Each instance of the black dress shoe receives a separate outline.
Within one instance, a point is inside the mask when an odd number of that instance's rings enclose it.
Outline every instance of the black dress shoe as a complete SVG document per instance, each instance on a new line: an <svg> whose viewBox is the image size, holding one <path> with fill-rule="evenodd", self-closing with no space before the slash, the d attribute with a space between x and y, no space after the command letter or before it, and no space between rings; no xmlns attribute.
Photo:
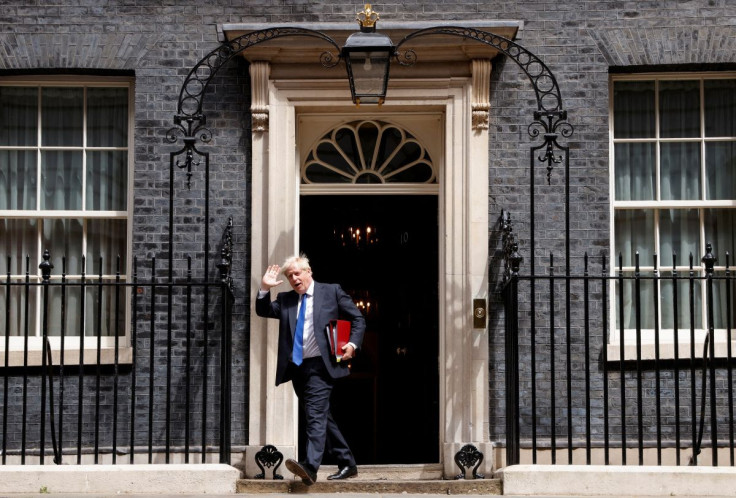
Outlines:
<svg viewBox="0 0 736 498"><path fill-rule="evenodd" d="M292 459L287 459L285 463L285 467L291 472L301 479L304 484L308 485L312 485L317 479L317 473L311 470L304 464L302 464Z"/></svg>
<svg viewBox="0 0 736 498"><path fill-rule="evenodd" d="M358 470L357 466L346 466L339 469L337 473L329 475L327 478L329 480L335 480L346 479L358 475Z"/></svg>

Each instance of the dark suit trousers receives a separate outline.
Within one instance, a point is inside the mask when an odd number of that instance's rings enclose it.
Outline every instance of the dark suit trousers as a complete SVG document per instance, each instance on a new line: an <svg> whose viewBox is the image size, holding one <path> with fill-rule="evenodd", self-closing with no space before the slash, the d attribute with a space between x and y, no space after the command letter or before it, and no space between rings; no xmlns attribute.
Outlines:
<svg viewBox="0 0 736 498"><path fill-rule="evenodd" d="M340 467L357 465L353 455L331 414L330 407L330 396L334 385L334 381L325 368L322 357L306 358L301 366L290 365L294 370L292 381L293 388L305 410L306 436L306 458L305 463L315 471L319 469L325 450L335 458Z"/></svg>

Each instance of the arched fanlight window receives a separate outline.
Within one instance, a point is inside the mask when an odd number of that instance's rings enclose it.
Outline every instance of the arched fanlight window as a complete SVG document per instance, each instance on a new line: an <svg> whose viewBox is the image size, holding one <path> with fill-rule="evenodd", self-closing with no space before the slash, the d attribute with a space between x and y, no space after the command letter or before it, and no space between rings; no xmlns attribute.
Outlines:
<svg viewBox="0 0 736 498"><path fill-rule="evenodd" d="M437 183L437 175L434 163L423 145L407 131L387 122L372 120L364 120L346 123L335 128L323 136L310 150L302 167L301 180L304 184L330 183L371 184L394 183Z"/></svg>

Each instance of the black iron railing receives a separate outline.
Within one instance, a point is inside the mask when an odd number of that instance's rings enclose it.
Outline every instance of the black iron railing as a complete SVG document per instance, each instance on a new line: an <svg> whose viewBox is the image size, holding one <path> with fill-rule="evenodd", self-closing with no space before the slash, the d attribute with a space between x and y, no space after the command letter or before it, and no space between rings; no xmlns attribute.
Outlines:
<svg viewBox="0 0 736 498"><path fill-rule="evenodd" d="M655 257L647 272L642 271L637 255L634 268L626 272L619 255L617 268L611 271L604 256L594 263L585 254L582 271L578 275L556 268L552 254L546 262L546 274L534 276L523 274L518 246L510 230L504 231L507 274L502 289L505 313L507 409L507 463L563 463L735 465L734 416L734 286L736 280L728 253L724 266L717 267L710 243L699 266L690 256L685 272L682 267L659 268ZM502 217L502 228L510 223L507 214Z"/></svg>
<svg viewBox="0 0 736 498"><path fill-rule="evenodd" d="M232 284L230 275L232 244L231 219L224 235L219 281L200 281L192 278L192 258L186 258L186 275L179 279L158 268L155 257L144 265L134 258L131 276L127 281L121 274L119 257L115 275L87 275L82 257L82 274L68 277L64 258L59 274L54 275L48 251L44 252L40 275L33 276L27 257L25 278L12 278L9 272L0 286L5 312L0 335L4 348L0 370L1 464L45 463L50 455L55 463L117 463L121 458L133 463L170 463L174 457L182 462L230 461L230 419Z"/></svg>

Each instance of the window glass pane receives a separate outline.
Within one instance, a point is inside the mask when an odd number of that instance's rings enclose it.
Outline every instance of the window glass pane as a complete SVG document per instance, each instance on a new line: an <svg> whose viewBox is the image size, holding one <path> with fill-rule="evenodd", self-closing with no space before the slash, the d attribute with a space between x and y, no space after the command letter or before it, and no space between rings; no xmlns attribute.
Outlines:
<svg viewBox="0 0 736 498"><path fill-rule="evenodd" d="M94 147L127 147L128 133L128 88L88 88L87 93L87 125L88 129L87 146Z"/></svg>
<svg viewBox="0 0 736 498"><path fill-rule="evenodd" d="M706 209L704 212L704 224L705 242L713 244L713 251L718 259L718 265L726 265L726 253L730 253L730 264L733 266L736 262L733 255L736 254L736 211L732 209Z"/></svg>
<svg viewBox="0 0 736 498"><path fill-rule="evenodd" d="M124 335L125 328L124 321L124 302L123 297L125 293L121 291L116 297L114 286L108 285L103 285L101 290L99 286L86 286L86 298L85 302L86 310L85 336L100 337L114 336L116 331L119 331L120 335ZM97 310L99 306L101 313Z"/></svg>
<svg viewBox="0 0 736 498"><path fill-rule="evenodd" d="M387 182L421 183L430 181L434 172L432 166L425 162L418 162L407 169L399 171L386 178Z"/></svg>
<svg viewBox="0 0 736 498"><path fill-rule="evenodd" d="M732 137L736 136L736 79L726 79L724 80L707 80L704 82L705 122L705 135L708 137Z"/></svg>
<svg viewBox="0 0 736 498"><path fill-rule="evenodd" d="M664 138L679 138L700 136L700 81L661 81L659 91L660 121L660 136Z"/></svg>
<svg viewBox="0 0 736 498"><path fill-rule="evenodd" d="M117 256L120 255L120 272L125 273L126 249L126 220L112 220L100 219L100 220L87 220L87 274L96 274L111 275L117 272ZM103 261L100 267L100 257Z"/></svg>
<svg viewBox="0 0 736 498"><path fill-rule="evenodd" d="M378 184L382 183L381 178L372 171L364 171L356 178L355 183L360 184Z"/></svg>
<svg viewBox="0 0 736 498"><path fill-rule="evenodd" d="M615 157L615 190L616 200L655 200L655 168L656 156L654 143L618 143L614 145Z"/></svg>
<svg viewBox="0 0 736 498"><path fill-rule="evenodd" d="M358 157L358 148L354 131L349 127L343 127L334 132L334 139L337 145L348 158L355 161ZM328 140L332 134L327 134L322 140Z"/></svg>
<svg viewBox="0 0 736 498"><path fill-rule="evenodd" d="M315 162L307 163L305 174L308 182L315 183L351 183L351 177L345 176L340 174L336 174L334 170Z"/></svg>
<svg viewBox="0 0 736 498"><path fill-rule="evenodd" d="M615 235L616 243L615 266L619 264L618 255L622 254L624 266L633 266L635 262L635 255L637 251L640 256L640 265L653 265L654 233L654 212L647 210L616 210L615 215Z"/></svg>
<svg viewBox="0 0 736 498"><path fill-rule="evenodd" d="M81 287L75 284L78 280L65 280L69 285L62 286L58 285L49 285L49 308L48 333L52 336L58 336L62 335L62 329L65 337L80 335L81 311ZM62 308L62 301L64 305Z"/></svg>
<svg viewBox="0 0 736 498"><path fill-rule="evenodd" d="M673 262L673 254L677 254L677 266L683 266L689 265L689 255L693 255L695 267L700 264L700 230L699 213L697 209L671 209L660 211L659 219L660 227L660 260L662 266L671 266Z"/></svg>
<svg viewBox="0 0 736 498"><path fill-rule="evenodd" d="M28 268L31 275L36 275L38 271L38 237L36 220L12 219L0 219L0 272L5 276L9 270L12 275L23 275ZM26 256L31 256L27 267ZM8 261L9 256L11 260L8 268Z"/></svg>
<svg viewBox="0 0 736 498"><path fill-rule="evenodd" d="M37 142L38 89L31 87L10 87L0 86L0 146L35 146Z"/></svg>
<svg viewBox="0 0 736 498"><path fill-rule="evenodd" d="M680 335L683 340L682 334L691 327L691 308L694 316L693 326L697 329L702 328L701 282L695 279L691 281L686 273L678 272L675 297L675 281L672 281L672 272L662 272L661 287L662 302L661 300L662 327L666 329L674 329L676 315L677 319L677 326L680 331Z"/></svg>
<svg viewBox="0 0 736 498"><path fill-rule="evenodd" d="M358 133L365 167L370 168L376 155L376 146L379 136L379 131L376 125L370 122L364 122L358 129Z"/></svg>
<svg viewBox="0 0 736 498"><path fill-rule="evenodd" d="M45 151L41 153L42 167L42 189L41 208L48 210L82 210L82 151Z"/></svg>
<svg viewBox="0 0 736 498"><path fill-rule="evenodd" d="M127 163L127 151L90 151L87 157L86 206L87 210L113 210L122 211L126 209L127 203L127 182L128 178Z"/></svg>
<svg viewBox="0 0 736 498"><path fill-rule="evenodd" d="M59 275L63 272L68 275L81 274L81 266L83 231L83 224L81 219L45 219L43 223L43 229L42 250L50 250L51 262L54 266L53 274Z"/></svg>
<svg viewBox="0 0 736 498"><path fill-rule="evenodd" d="M380 142L378 146L378 158L386 158L395 152L400 146L403 140L401 130L392 126L387 126L383 131L380 137ZM382 166L379 163L377 167Z"/></svg>
<svg viewBox="0 0 736 498"><path fill-rule="evenodd" d="M383 136L381 149L387 149L382 151L380 159L388 158L389 160L380 165L382 175L386 177L388 181L394 181L423 182L427 180L431 177L431 166L427 172L427 168L418 168L414 166L424 159L424 150L415 140L405 140L397 150L399 144L394 142L399 140L400 136L397 130L393 129L389 129ZM405 178L402 180L396 180L397 176ZM396 133L387 133L392 130Z"/></svg>
<svg viewBox="0 0 736 498"><path fill-rule="evenodd" d="M30 288L26 298L26 288L23 286L11 286L9 293L6 287L0 288L0 312L2 317L8 320L10 336L23 336L27 333L29 337L34 337L36 333L37 318L36 309L37 292L35 287ZM0 337L4 337L5 326L0 329ZM31 279L32 284L35 279Z"/></svg>
<svg viewBox="0 0 736 498"><path fill-rule="evenodd" d="M618 82L614 83L614 138L653 138L655 134L655 111L654 82L650 81L640 82Z"/></svg>
<svg viewBox="0 0 736 498"><path fill-rule="evenodd" d="M725 200L736 199L736 142L706 142L705 146L706 162L706 198L710 200Z"/></svg>
<svg viewBox="0 0 736 498"><path fill-rule="evenodd" d="M37 168L36 161L37 155L36 151L10 150L0 150L0 209L32 210L37 208Z"/></svg>
<svg viewBox="0 0 736 498"><path fill-rule="evenodd" d="M358 160L357 156L344 155L337 149L333 143L324 141L318 145L316 152L317 156L316 159L318 163L334 171L331 175L343 176L347 175L351 176L355 174L355 169L351 164L350 160ZM312 178L310 167L310 181Z"/></svg>
<svg viewBox="0 0 736 498"><path fill-rule="evenodd" d="M642 272L639 281L639 288L637 296L636 284L636 280L633 273L625 272L623 282L624 295L623 296L624 310L623 317L625 329L637 329L637 302L638 304L639 316L638 318L641 329L650 329L654 328L654 313L653 296L654 282L651 278L652 272ZM616 327L621 328L621 315L619 311L620 299L619 293L620 289L620 281L616 279L616 303L615 307L616 317Z"/></svg>
<svg viewBox="0 0 736 498"><path fill-rule="evenodd" d="M719 278L713 279L714 319L714 326L718 329L724 329L729 327L733 330L736 326L736 322L734 313L736 310L736 295L734 292L734 278L725 279L725 272L716 272L715 276Z"/></svg>
<svg viewBox="0 0 736 498"><path fill-rule="evenodd" d="M694 142L661 143L661 167L660 176L661 182L661 200L697 200L701 198L700 167L700 143Z"/></svg>
<svg viewBox="0 0 736 498"><path fill-rule="evenodd" d="M42 88L42 146L82 146L83 100L83 88Z"/></svg>

